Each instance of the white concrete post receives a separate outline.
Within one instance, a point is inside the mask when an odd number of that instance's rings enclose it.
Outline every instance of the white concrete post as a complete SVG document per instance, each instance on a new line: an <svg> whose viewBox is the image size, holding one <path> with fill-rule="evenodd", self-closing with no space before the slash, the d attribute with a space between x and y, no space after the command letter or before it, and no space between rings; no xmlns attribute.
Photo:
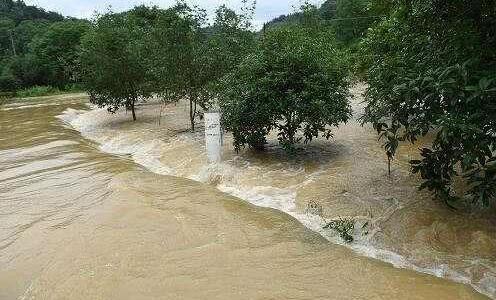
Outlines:
<svg viewBox="0 0 496 300"><path fill-rule="evenodd" d="M205 122L205 137L206 149L209 163L217 163L221 161L221 154L223 142L223 137L220 119L220 113L216 112L210 112L204 114Z"/></svg>

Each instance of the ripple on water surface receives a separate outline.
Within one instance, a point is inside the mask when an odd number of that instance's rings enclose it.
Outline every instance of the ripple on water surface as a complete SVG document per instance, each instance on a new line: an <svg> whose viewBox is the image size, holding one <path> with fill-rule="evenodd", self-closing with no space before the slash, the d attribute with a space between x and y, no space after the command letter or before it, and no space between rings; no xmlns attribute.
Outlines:
<svg viewBox="0 0 496 300"><path fill-rule="evenodd" d="M124 111L112 116L101 110L86 111L85 98L64 97L50 100L57 104L0 111L1 138L0 155L0 299L253 299L270 297L276 299L469 299L479 298L468 287L406 270L395 269L383 263L358 256L344 248L330 244L321 236L338 243L337 237L320 229L322 218L305 214L306 202L316 199L323 207L323 218L350 215L362 222L369 221L371 228L368 237L357 229L355 251L410 267L423 265L443 271L439 277L459 268L471 276L478 267L479 278L470 277L471 283L480 288L494 286L489 277L494 260L490 254L493 238L487 231L460 227L446 236L439 234L445 222L452 228L450 219L426 197L416 193L414 186L405 184L407 173L399 166L392 182L384 182L379 166L384 167L382 159L370 159L381 153L373 133L354 124L338 129L334 142L317 141L295 160L287 161L278 147L271 145L267 154L241 153L235 156L227 140L223 164L211 166L206 163L201 131L194 134L187 133L187 108L181 105L168 107L159 127L154 103L139 107L139 122L132 123ZM467 256L468 243L486 244L484 252L475 257ZM457 241L459 259L442 246L449 239ZM153 172L194 179L209 185L175 177L154 175L133 163L131 158ZM219 189L269 209L256 207L221 193ZM404 228L424 228L417 237ZM383 188L397 185L390 195L381 194ZM455 263L465 263L465 268L474 261L470 273ZM471 233L467 240L455 240L467 232ZM410 215L425 209L417 220ZM434 253L430 245L435 245L437 261L433 261ZM441 222L432 231L433 219ZM322 234L318 235L304 227L301 223ZM106 155L100 149L116 154ZM399 232L408 236L394 236Z"/></svg>
<svg viewBox="0 0 496 300"><path fill-rule="evenodd" d="M99 143L102 150L110 153L130 155L136 162L159 174L167 174L209 183L223 191L259 206L277 209L289 214L311 229L318 232L333 242L343 244L333 232L321 230L326 220L342 217L356 218L355 243L347 245L360 254L389 262L398 267L408 268L465 283L469 283L481 292L496 297L496 224L493 216L481 216L451 211L435 201L427 194L417 191L418 179L410 174L408 161L418 155L418 145L401 145L399 159L395 162L391 179L387 175L387 167L385 155L374 131L357 123L357 118L362 108L360 104L363 86L358 86L353 91L356 97L353 103L355 117L350 123L334 130L334 139L330 141L318 139L306 147L294 159L287 159L284 153L276 144L277 136L273 135L269 138L268 150L260 155L247 150L236 155L232 150L232 142L228 137L223 150L224 163L210 166L206 160L201 128L195 133L188 133L187 107L184 102L167 107L159 126L156 104L150 103L140 107L138 122L133 123L125 112L110 116L103 109L86 112L69 111L61 117L85 136ZM306 209L308 201L315 201L322 206L323 216L319 217L307 214Z"/></svg>

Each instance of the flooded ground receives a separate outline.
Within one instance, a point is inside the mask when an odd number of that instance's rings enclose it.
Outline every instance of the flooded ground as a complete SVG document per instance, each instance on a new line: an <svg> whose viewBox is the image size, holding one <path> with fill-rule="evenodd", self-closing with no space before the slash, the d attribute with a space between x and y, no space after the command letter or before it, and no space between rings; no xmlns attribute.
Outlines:
<svg viewBox="0 0 496 300"><path fill-rule="evenodd" d="M415 152L406 146L395 165L392 178L388 179L386 162L374 132L353 122L336 130L334 140L313 142L294 159L288 160L274 143L265 154L232 152L230 140L226 140L223 164L209 165L206 161L201 131L195 134L188 133L187 108L181 104L167 107L159 124L157 104L149 103L140 107L136 124L124 110L113 116L102 110L88 110L85 96L73 95L6 104L0 111L0 299L463 299L484 299L472 287L495 298L496 224L489 216L476 217L462 212L453 213L416 190L416 179L409 174L407 161ZM348 216L356 219L355 243L343 247L333 232L320 229L327 219ZM308 214L305 209L311 199L323 206L323 217Z"/></svg>

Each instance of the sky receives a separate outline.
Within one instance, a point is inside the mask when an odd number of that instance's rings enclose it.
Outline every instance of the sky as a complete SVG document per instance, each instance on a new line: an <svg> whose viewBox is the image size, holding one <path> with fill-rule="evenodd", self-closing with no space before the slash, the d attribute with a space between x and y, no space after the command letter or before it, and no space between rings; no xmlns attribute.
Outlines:
<svg viewBox="0 0 496 300"><path fill-rule="evenodd" d="M89 19L97 12L105 12L110 5L113 11L120 12L141 4L150 5L157 5L163 8L169 7L175 4L176 0L24 0L27 5L35 5L44 8L45 10L58 12L65 16L69 16ZM302 4L303 0L258 0L253 23L255 27L260 28L266 22L280 15L294 12L296 8ZM197 5L207 10L209 16L212 16L216 8L225 3L229 8L238 9L241 7L241 0L187 0L188 4ZM324 0L312 0L311 3L320 4Z"/></svg>

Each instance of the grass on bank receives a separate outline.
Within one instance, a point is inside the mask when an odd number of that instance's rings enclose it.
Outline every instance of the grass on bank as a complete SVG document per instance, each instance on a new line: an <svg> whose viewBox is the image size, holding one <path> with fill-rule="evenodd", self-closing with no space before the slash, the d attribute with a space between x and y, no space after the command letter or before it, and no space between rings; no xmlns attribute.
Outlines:
<svg viewBox="0 0 496 300"><path fill-rule="evenodd" d="M13 92L0 92L0 106L14 99L30 98L39 97L59 95L66 94L83 92L82 88L77 85L70 85L60 89L56 87L48 86L36 86Z"/></svg>
<svg viewBox="0 0 496 300"><path fill-rule="evenodd" d="M61 94L80 92L82 91L81 87L77 85L71 85L64 88L65 89L60 89L56 87L48 86L36 86L17 91L15 94L15 98L23 98L36 97L49 96Z"/></svg>

